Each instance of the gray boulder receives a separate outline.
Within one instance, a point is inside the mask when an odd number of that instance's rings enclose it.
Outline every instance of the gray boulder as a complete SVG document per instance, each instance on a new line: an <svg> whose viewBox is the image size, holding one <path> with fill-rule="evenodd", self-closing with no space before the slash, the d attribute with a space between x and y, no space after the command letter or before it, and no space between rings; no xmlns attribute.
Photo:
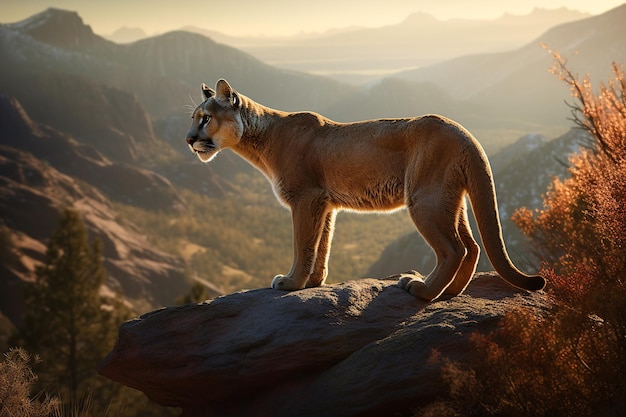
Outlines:
<svg viewBox="0 0 626 417"><path fill-rule="evenodd" d="M362 279L294 292L284 292L268 289L250 290L224 296L201 303L160 309L123 324L115 347L99 366L99 372L110 379L142 391L152 400L164 406L180 407L186 417L233 416L346 416L391 415L408 411L431 400L444 391L438 364L429 360L434 352L457 361L467 360L473 352L468 338L474 331L487 332L496 328L499 319L508 311L522 307L540 310L548 306L545 294L525 294L507 285L494 273L478 273L464 295L429 303L418 300L398 287L395 280Z"/></svg>

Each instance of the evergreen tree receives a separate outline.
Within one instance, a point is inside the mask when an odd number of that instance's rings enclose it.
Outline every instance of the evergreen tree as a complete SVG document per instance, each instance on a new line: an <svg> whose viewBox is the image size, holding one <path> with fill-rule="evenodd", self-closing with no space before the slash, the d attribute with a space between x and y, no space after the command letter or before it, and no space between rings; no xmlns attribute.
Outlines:
<svg viewBox="0 0 626 417"><path fill-rule="evenodd" d="M49 241L44 264L37 269L35 282L27 286L25 293L26 312L18 336L22 345L41 357L41 367L38 371L42 384L49 389L58 389L60 395L74 405L78 402L78 388L95 391L105 382L97 376L95 367L111 348L115 340L118 326L128 315L128 310L121 301L102 297L100 291L107 274L102 262L102 245L98 238L89 243L85 225L76 211L66 209L61 214L60 224Z"/></svg>
<svg viewBox="0 0 626 417"><path fill-rule="evenodd" d="M195 281L191 286L189 293L179 297L176 300L176 304L181 305L195 303L199 303L204 301L210 298L206 286L199 282Z"/></svg>

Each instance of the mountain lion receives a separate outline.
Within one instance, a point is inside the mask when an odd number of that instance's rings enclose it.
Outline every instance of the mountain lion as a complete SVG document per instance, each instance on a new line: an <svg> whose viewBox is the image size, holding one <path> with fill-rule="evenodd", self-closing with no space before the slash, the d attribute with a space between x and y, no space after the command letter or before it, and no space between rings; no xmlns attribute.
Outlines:
<svg viewBox="0 0 626 417"><path fill-rule="evenodd" d="M291 270L285 275L277 275L270 284L274 289L293 290L323 285L326 277L335 217L337 210L386 211L406 207L416 227L436 253L438 265L425 279L415 272L399 274L399 286L415 296L431 302L442 294L459 295L467 287L475 271L479 255L479 248L468 225L465 194L469 195L486 251L496 271L513 286L528 290L541 290L545 284L543 277L523 275L510 261L503 242L491 169L484 151L474 137L459 124L436 114L412 118L371 120L351 123L338 123L312 112L283 112L266 107L238 93L224 80L218 80L215 91L202 83L203 102L192 113L192 124L185 141L202 162L209 162L221 149L230 148L262 172L272 184L275 194L282 204L291 210L293 223L294 258Z"/></svg>

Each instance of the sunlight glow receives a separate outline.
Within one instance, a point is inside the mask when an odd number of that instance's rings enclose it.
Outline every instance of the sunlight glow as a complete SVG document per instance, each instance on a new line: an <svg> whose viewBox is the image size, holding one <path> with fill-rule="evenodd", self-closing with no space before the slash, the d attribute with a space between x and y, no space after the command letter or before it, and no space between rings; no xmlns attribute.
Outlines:
<svg viewBox="0 0 626 417"><path fill-rule="evenodd" d="M241 0L235 4L210 0L200 4L190 0L180 0L174 3L164 2L157 5L149 0L90 2L74 0L3 0L0 4L0 15L3 23L16 22L50 7L55 7L75 11L99 34L107 35L122 27L140 28L150 35L191 26L235 36L290 36L303 33L318 32L355 26L378 27L399 23L412 13L419 12L427 13L441 20L456 19L495 19L506 13L521 15L530 13L536 7L553 9L564 7L592 14L600 14L622 4L621 0L600 0L592 2L585 0L548 0L529 2L521 2L514 0L479 0L472 2L460 0L387 0L382 7L380 1L368 0L347 0L339 2L332 0L318 0L314 2L299 2L288 0Z"/></svg>

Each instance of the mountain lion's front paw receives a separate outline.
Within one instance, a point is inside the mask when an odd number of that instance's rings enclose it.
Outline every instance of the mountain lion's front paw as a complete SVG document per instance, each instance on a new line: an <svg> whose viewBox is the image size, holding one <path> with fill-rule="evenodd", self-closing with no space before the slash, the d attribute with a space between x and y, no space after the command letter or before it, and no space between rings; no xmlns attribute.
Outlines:
<svg viewBox="0 0 626 417"><path fill-rule="evenodd" d="M433 298L429 293L429 289L422 276L418 273L414 271L410 271L412 272L397 275L399 279L398 286L411 294L416 297L430 302Z"/></svg>
<svg viewBox="0 0 626 417"><path fill-rule="evenodd" d="M271 285L271 288L281 290L285 290L289 291L298 290L304 288L304 285L297 281L293 277L282 275L278 275L273 278Z"/></svg>

